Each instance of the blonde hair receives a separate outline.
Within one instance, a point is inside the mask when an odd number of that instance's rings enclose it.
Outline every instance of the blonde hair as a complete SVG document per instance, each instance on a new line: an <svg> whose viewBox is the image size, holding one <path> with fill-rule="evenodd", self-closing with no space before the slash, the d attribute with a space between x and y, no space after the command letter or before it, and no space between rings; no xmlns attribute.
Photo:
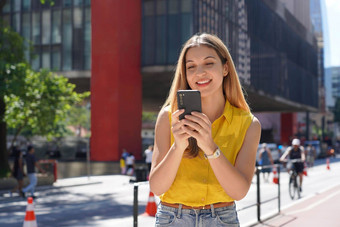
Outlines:
<svg viewBox="0 0 340 227"><path fill-rule="evenodd" d="M191 37L184 45L181 51L178 61L175 73L168 97L163 106L163 108L170 105L171 112L177 111L177 90L183 90L190 89L186 77L186 54L189 49L193 47L197 47L203 45L211 48L215 50L217 54L220 58L223 66L227 62L228 70L228 75L224 77L223 82L223 89L224 97L228 100L230 104L236 107L244 110L250 113L250 109L246 101L244 96L242 87L239 80L233 61L229 52L227 48L221 40L216 36L211 34L204 33L200 34L197 34ZM190 150L189 156L196 157L198 153L198 149L197 145L195 141L189 139L189 145L188 149Z"/></svg>
<svg viewBox="0 0 340 227"><path fill-rule="evenodd" d="M191 48L203 45L207 46L214 49L222 61L223 66L226 62L228 66L228 74L223 80L223 90L225 98L234 106L244 110L250 113L250 109L244 97L243 90L231 56L227 48L221 40L217 36L205 33L195 35L188 40L184 45L180 54L178 61L177 66L172 84L169 93L168 97L163 106L164 107L170 105L171 109L171 113L177 110L177 96L176 94L178 90L190 89L190 88L186 79L186 69L185 65L186 59L185 59L187 51Z"/></svg>

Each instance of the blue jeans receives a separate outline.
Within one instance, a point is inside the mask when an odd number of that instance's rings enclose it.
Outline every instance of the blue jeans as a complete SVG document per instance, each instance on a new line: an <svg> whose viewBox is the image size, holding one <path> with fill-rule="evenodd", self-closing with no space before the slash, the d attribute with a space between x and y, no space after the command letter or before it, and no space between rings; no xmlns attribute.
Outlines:
<svg viewBox="0 0 340 227"><path fill-rule="evenodd" d="M236 208L235 204L231 206L223 207L219 208L215 208L211 205L211 209L182 209L181 205L180 203L179 208L175 208L159 204L158 209L156 215L156 227L166 227L170 226L181 227L220 227L224 226L233 227L239 227L239 221L237 215Z"/></svg>
<svg viewBox="0 0 340 227"><path fill-rule="evenodd" d="M28 175L29 181L29 185L27 186L23 189L22 190L24 193L29 192L30 192L33 197L34 195L35 188L37 184L37 177L35 173L31 173L29 174Z"/></svg>

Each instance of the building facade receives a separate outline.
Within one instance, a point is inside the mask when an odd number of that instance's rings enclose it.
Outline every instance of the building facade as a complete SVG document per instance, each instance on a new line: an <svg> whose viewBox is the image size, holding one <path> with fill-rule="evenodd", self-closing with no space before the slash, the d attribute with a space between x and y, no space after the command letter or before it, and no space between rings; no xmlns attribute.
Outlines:
<svg viewBox="0 0 340 227"><path fill-rule="evenodd" d="M66 75L76 84L78 90L89 90L91 77L92 105L92 127L91 150L92 154L97 154L95 160L118 160L121 149L130 146L127 141L141 143L140 135L141 125L137 122L142 110L158 112L165 100L170 86L178 56L184 42L194 34L205 32L216 34L224 41L231 53L242 83L247 93L247 99L254 113L264 114L275 112L278 117L270 118L280 122L280 126L275 126L276 135L273 135L273 127L267 123L268 138L276 138L277 142L288 142L290 137L296 133L296 112L307 111L318 111L319 105L318 51L316 38L312 31L310 13L303 10L309 7L309 1L303 1L297 5L291 1L269 0L148 0L135 1L129 0L124 1L56 0L53 6L41 5L39 0L15 0L8 1L2 12L2 18L23 36L33 41L37 58L29 60L34 68L47 67ZM137 145L130 148L134 152L139 152ZM102 155L103 150L108 150L108 154ZM132 64L128 63L132 55ZM113 123L107 124L114 117ZM127 117L134 120L130 123ZM138 131L138 135L131 132Z"/></svg>

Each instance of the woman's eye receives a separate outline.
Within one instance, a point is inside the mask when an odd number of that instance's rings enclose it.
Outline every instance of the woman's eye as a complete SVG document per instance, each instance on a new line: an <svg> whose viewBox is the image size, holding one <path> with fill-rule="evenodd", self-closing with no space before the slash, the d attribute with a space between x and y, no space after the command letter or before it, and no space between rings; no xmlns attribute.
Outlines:
<svg viewBox="0 0 340 227"><path fill-rule="evenodd" d="M208 65L210 66L214 64L215 63L210 62L205 64Z"/></svg>
<svg viewBox="0 0 340 227"><path fill-rule="evenodd" d="M189 66L187 67L188 71L189 69L193 69L195 67L193 66Z"/></svg>

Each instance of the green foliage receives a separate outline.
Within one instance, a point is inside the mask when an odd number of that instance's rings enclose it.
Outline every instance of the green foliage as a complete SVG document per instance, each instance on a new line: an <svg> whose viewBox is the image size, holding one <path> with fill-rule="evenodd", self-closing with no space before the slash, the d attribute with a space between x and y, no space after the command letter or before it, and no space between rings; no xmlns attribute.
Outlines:
<svg viewBox="0 0 340 227"><path fill-rule="evenodd" d="M155 122L157 118L157 113L151 112L142 112L142 121L144 122L146 121L151 122Z"/></svg>
<svg viewBox="0 0 340 227"><path fill-rule="evenodd" d="M25 63L24 53L25 49L23 43L23 38L17 33L13 31L8 27L4 27L2 23L0 23L0 99L7 93L8 94L12 92L16 92L18 87L20 86L21 74L11 74L12 70L18 62Z"/></svg>
<svg viewBox="0 0 340 227"><path fill-rule="evenodd" d="M55 3L54 2L54 0L47 0L47 1L52 7ZM40 0L41 3L44 4L46 3L46 0Z"/></svg>
<svg viewBox="0 0 340 227"><path fill-rule="evenodd" d="M72 106L89 96L89 92L79 94L74 91L75 85L68 83L68 79L45 70L39 72L35 72L23 64L20 64L15 67L11 67L12 74L21 74L24 70L26 75L23 77L20 86L20 92L12 93L5 96L6 109L5 118L8 127L17 129L19 133L24 129L27 131L31 131L33 134L45 136L49 139L53 137L61 137L65 134L67 134L66 123L67 114Z"/></svg>
<svg viewBox="0 0 340 227"><path fill-rule="evenodd" d="M90 114L90 109L83 105L78 104L71 107L71 108L68 112L68 117L67 124L70 125L74 126L79 127L79 126L85 128L86 130L90 130L90 118L91 112Z"/></svg>

